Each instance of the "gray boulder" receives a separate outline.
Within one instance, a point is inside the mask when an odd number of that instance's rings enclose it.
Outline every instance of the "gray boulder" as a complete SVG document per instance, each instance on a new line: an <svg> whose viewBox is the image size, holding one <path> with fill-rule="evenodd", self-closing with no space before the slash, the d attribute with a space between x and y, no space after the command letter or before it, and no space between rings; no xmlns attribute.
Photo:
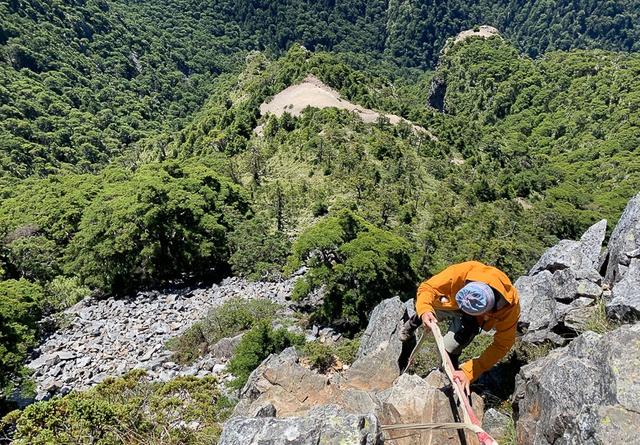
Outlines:
<svg viewBox="0 0 640 445"><path fill-rule="evenodd" d="M620 281L616 283L611 292L611 298L606 303L607 316L622 321L630 321L640 318L640 258L633 258L630 262L628 269Z"/></svg>
<svg viewBox="0 0 640 445"><path fill-rule="evenodd" d="M231 358L234 353L244 334L242 333L232 337L222 338L213 345L210 352L212 357L223 360L227 360Z"/></svg>
<svg viewBox="0 0 640 445"><path fill-rule="evenodd" d="M579 241L567 240L562 240L556 245L546 251L535 265L530 269L529 275L534 275L544 270L552 272L569 268L577 271L586 269L597 270L598 264L603 241L606 233L607 221L602 220L591 226L583 235Z"/></svg>
<svg viewBox="0 0 640 445"><path fill-rule="evenodd" d="M602 220L588 229L579 241L564 240L546 251L527 276L521 277L514 283L520 295L521 313L518 327L526 333L522 340L534 343L548 341L562 345L583 330L597 300L602 294L602 278L597 271L600 252L606 229L606 220Z"/></svg>
<svg viewBox="0 0 640 445"><path fill-rule="evenodd" d="M361 343L354 362L344 375L345 379L349 380L353 386L368 390L381 389L389 387L402 371L415 343L415 340L402 343L399 338L400 329L409 316L408 306L397 297L382 301L372 312L369 323L361 339Z"/></svg>
<svg viewBox="0 0 640 445"><path fill-rule="evenodd" d="M398 337L398 333L404 322L408 319L407 312L407 307L397 296L383 301L375 307L371 314L369 322L367 327L361 338L361 342L355 359L360 359L381 350L388 350L398 354L402 348L402 344Z"/></svg>
<svg viewBox="0 0 640 445"><path fill-rule="evenodd" d="M622 279L630 263L630 258L628 255L640 248L640 193L630 200L611 235L607 248L608 252L608 258L606 261L606 266L605 283L612 287Z"/></svg>
<svg viewBox="0 0 640 445"><path fill-rule="evenodd" d="M508 438L512 420L509 416L500 412L493 408L489 408L484 414L484 417L482 425L483 429L494 438L497 442Z"/></svg>
<svg viewBox="0 0 640 445"><path fill-rule="evenodd" d="M517 443L525 445L584 444L638 443L638 427L640 420L640 325L627 325L602 336L591 332L584 333L566 347L554 350L548 356L523 367L517 377L514 404L517 421Z"/></svg>
<svg viewBox="0 0 640 445"><path fill-rule="evenodd" d="M326 405L311 409L307 415L299 417L278 418L264 417L234 417L226 423L219 441L219 445L316 445L320 444L351 445L377 445L382 443L379 425L375 416L370 414L359 415L347 413L335 405Z"/></svg>

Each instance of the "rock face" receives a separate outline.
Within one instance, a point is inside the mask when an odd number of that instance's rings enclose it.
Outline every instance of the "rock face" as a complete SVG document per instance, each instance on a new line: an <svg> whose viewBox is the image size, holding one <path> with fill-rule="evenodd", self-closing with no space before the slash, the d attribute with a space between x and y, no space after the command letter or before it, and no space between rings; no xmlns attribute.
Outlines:
<svg viewBox="0 0 640 445"><path fill-rule="evenodd" d="M500 412L493 408L489 408L484 414L483 425L483 429L492 436L495 440L499 442L502 440L507 438L509 434L509 430L512 420L510 417Z"/></svg>
<svg viewBox="0 0 640 445"><path fill-rule="evenodd" d="M631 258L636 258L640 257L640 194L638 194L628 203L617 225L611 235L608 245L608 258L606 266L605 283L612 287L623 278L630 264Z"/></svg>
<svg viewBox="0 0 640 445"><path fill-rule="evenodd" d="M624 326L603 336L590 332L583 334L564 348L554 350L550 355L522 368L518 377L514 399L517 417L517 443L541 445L554 444L587 444L640 443L637 430L640 423L640 324Z"/></svg>
<svg viewBox="0 0 640 445"><path fill-rule="evenodd" d="M268 298L279 303L285 303L290 296L296 277L280 283L250 282L236 278L226 279L218 285L208 288L182 290L174 293L142 292L132 299L85 300L65 311L65 316L70 319L69 326L53 334L34 353L38 356L26 365L34 371L33 377L37 386L38 400L58 392L66 393L73 389L83 389L93 386L111 375L121 375L135 368L147 369L152 378L165 381L180 375L204 376L225 371L222 363L232 352L240 338L226 339L214 346L212 354L189 366L180 366L170 360L170 353L165 347L166 341L182 332L205 315L209 309L220 305L232 298Z"/></svg>
<svg viewBox="0 0 640 445"><path fill-rule="evenodd" d="M597 270L602 243L606 232L606 221L602 220L588 229L579 241L564 240L546 251L527 276L521 277L516 281L515 285L519 292L521 305L520 329L526 331L524 341L537 342L550 340L557 344L563 344L583 330L590 315L595 309L594 302L603 294L602 279Z"/></svg>
<svg viewBox="0 0 640 445"><path fill-rule="evenodd" d="M616 283L612 290L611 297L606 303L607 313L609 317L624 321L634 320L640 318L640 258L632 258L628 267L622 279Z"/></svg>
<svg viewBox="0 0 640 445"><path fill-rule="evenodd" d="M403 346L398 337L400 328L413 309L413 302L402 303L397 297L382 302L374 309L355 362L349 369L341 374L324 375L304 367L301 363L295 349L291 348L268 358L252 373L240 394L240 400L234 412L234 419L225 425L223 437L237 438L232 431L246 424L249 431L267 431L277 421L268 418L252 419L264 412L275 413L278 419L296 431L307 430L309 426L304 419L313 415L320 406L337 405L343 412L362 417L374 416L381 424L447 422L457 421L452 410L450 393L445 376L436 370L425 379L412 375L400 375L402 363L410 353L413 346ZM409 435L405 432L386 431L383 436L386 445L416 445L424 443L457 444L464 440L465 435L454 430L441 430L429 432L419 432ZM259 436L267 443L278 443L274 434L261 436L257 432L248 443L257 443ZM482 400L474 395L473 402L478 414L482 414ZM299 442L305 443L370 443L353 441L347 437L343 441L313 442ZM475 443L472 435L467 435L467 443Z"/></svg>
<svg viewBox="0 0 640 445"><path fill-rule="evenodd" d="M607 315L611 317L623 321L627 321L640 318L640 260L640 194L637 194L628 204L612 234L608 244L608 254L603 266L606 267L605 282L611 289L611 293L606 300Z"/></svg>
<svg viewBox="0 0 640 445"><path fill-rule="evenodd" d="M219 445L316 445L320 444L371 445L381 445L382 441L378 421L372 414L358 415L348 413L334 405L325 405L310 410L308 414L302 417L277 418L251 417L236 417L228 421L219 441Z"/></svg>

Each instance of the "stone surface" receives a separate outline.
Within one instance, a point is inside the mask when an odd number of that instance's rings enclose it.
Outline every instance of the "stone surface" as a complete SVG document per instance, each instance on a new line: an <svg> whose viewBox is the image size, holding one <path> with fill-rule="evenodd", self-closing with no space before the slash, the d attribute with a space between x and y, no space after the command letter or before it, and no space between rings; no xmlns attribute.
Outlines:
<svg viewBox="0 0 640 445"><path fill-rule="evenodd" d="M614 331L601 336L589 331L575 339L566 347L554 350L550 355L523 367L517 378L517 387L514 396L514 405L517 415L517 443L541 445L554 444L591 444L638 443L638 426L640 422L640 324L623 326Z"/></svg>
<svg viewBox="0 0 640 445"><path fill-rule="evenodd" d="M634 257L630 262L628 269L620 281L616 283L612 290L611 296L606 302L606 308L608 316L615 319L623 321L630 321L640 318L640 259Z"/></svg>
<svg viewBox="0 0 640 445"><path fill-rule="evenodd" d="M180 375L206 375L213 372L225 376L224 366L215 368L215 360L225 360L229 358L240 338L223 339L212 348L215 357L210 355L189 366L182 367L171 363L170 352L164 347L167 340L183 332L194 323L204 317L209 310L233 298L259 299L266 298L281 304L286 304L299 273L290 280L279 282L250 282L237 278L227 278L217 285L206 288L177 290L164 293L157 291L139 292L134 298L126 299L84 300L63 313L71 320L69 326L54 333L34 351L34 359L26 365L32 370L39 399L46 398L64 389L85 389L94 385L110 375L121 375L135 368L146 369L153 380L165 380Z"/></svg>
<svg viewBox="0 0 640 445"><path fill-rule="evenodd" d="M549 341L561 345L584 330L589 316L593 311L596 301L603 294L602 279L597 270L602 243L606 229L606 221L602 220L588 229L579 241L563 240L545 252L527 276L519 277L515 284L520 296L521 314L518 325L521 331L525 332L524 341L535 343Z"/></svg>
<svg viewBox="0 0 640 445"><path fill-rule="evenodd" d="M379 406L376 411L381 424L399 424L453 422L460 421L453 413L449 392L436 383L444 383L446 378L440 371L434 371L428 380L415 375L403 374L394 383L392 387L378 393L377 397ZM416 430L407 438L407 431L395 431L391 430L385 432L385 444L392 445L451 444L461 443L458 430ZM472 401L474 408L482 419L482 399L473 393ZM464 433L467 443L476 443L473 433Z"/></svg>
<svg viewBox="0 0 640 445"><path fill-rule="evenodd" d="M398 355L402 347L401 343L396 334L397 330L401 328L403 323L407 318L407 309L405 305L397 296L383 301L375 307L371 314L368 325L361 338L361 342L356 357L358 359L374 354L380 350L388 350Z"/></svg>
<svg viewBox="0 0 640 445"><path fill-rule="evenodd" d="M602 250L602 246L606 235L607 224L607 220L603 219L589 228L583 235L580 240L581 247L580 249L585 259L589 261L591 266L597 270L599 270L599 262Z"/></svg>
<svg viewBox="0 0 640 445"><path fill-rule="evenodd" d="M405 366L412 349L415 345L415 339L403 344L399 339L399 332L403 324L408 318L407 304L401 302L400 298L396 297L382 301L372 312L368 326L362 336L360 346L356 356L356 360L345 373L345 378L350 381L353 386L366 390L387 388L398 377Z"/></svg>
<svg viewBox="0 0 640 445"><path fill-rule="evenodd" d="M317 445L321 444L334 445L382 445L378 421L375 416L368 414L360 415L348 413L336 406L326 405L312 409L307 415L299 417L278 418L262 417L234 417L226 423L218 444L223 445Z"/></svg>
<svg viewBox="0 0 640 445"><path fill-rule="evenodd" d="M607 246L608 254L606 267L605 282L612 288L616 283L622 279L630 261L628 254L635 251L640 248L640 193L630 200L625 209L612 233Z"/></svg>
<svg viewBox="0 0 640 445"><path fill-rule="evenodd" d="M240 393L240 399L233 416L244 419L255 416L264 411L275 414L278 418L304 418L317 407L335 405L345 412L358 415L375 415L382 423L453 422L455 418L452 410L450 388L446 378L441 372L433 372L425 380L415 375L401 374L398 363L407 351L398 340L399 328L408 315L408 308L397 298L382 301L373 312L358 357L349 369L339 374L321 374L302 365L295 349L290 348L279 354L268 357L250 376L245 386ZM409 435L405 432L385 432L385 445L415 445L426 443L459 444L465 435L454 430L442 430ZM473 403L479 416L482 417L482 400L474 394ZM225 426L225 431L241 425L233 421ZM265 443L278 443L267 440L278 440L273 436L264 435ZM468 436L468 443L475 443L472 436ZM330 443L352 443L347 441Z"/></svg>
<svg viewBox="0 0 640 445"><path fill-rule="evenodd" d="M226 360L230 359L233 355L239 343L242 338L243 334L238 335L230 338L224 338L220 340L212 346L210 353L212 357L219 359Z"/></svg>
<svg viewBox="0 0 640 445"><path fill-rule="evenodd" d="M576 270L589 269L597 269L603 241L606 233L607 221L602 220L591 226L583 235L579 241L567 240L562 240L556 245L546 251L535 265L530 269L529 275L534 275L540 271L547 270L553 273L558 270L569 268Z"/></svg>
<svg viewBox="0 0 640 445"><path fill-rule="evenodd" d="M489 434L497 441L499 442L504 439L508 438L510 426L512 421L510 417L500 412L493 408L489 408L484 414L484 417L482 425L485 430Z"/></svg>

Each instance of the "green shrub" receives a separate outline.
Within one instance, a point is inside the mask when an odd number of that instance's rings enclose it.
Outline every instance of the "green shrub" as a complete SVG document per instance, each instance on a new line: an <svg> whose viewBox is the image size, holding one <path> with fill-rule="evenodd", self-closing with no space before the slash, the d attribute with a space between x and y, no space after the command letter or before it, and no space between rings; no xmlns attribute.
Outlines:
<svg viewBox="0 0 640 445"><path fill-rule="evenodd" d="M221 431L221 424L230 415L232 404L218 391L218 384L213 377L198 379L194 377L180 377L165 383L150 383L143 371L137 370L121 378L110 378L88 391L72 393L64 397L58 397L46 402L39 402L27 407L15 421L16 431L13 444L28 445L63 443L113 445L125 443L142 445L215 443ZM182 421L187 423L198 422L199 426L194 429L180 427Z"/></svg>
<svg viewBox="0 0 640 445"><path fill-rule="evenodd" d="M180 364L190 364L207 353L209 346L202 332L202 324L199 322L194 324L179 336L169 339L166 344L166 347L173 352L172 357L173 361Z"/></svg>
<svg viewBox="0 0 640 445"><path fill-rule="evenodd" d="M315 341L305 343L300 349L301 355L307 359L312 368L324 373L334 365L336 365L338 359L342 365L351 365L355 359L360 343L360 338L354 339L342 339L336 344L328 344Z"/></svg>
<svg viewBox="0 0 640 445"><path fill-rule="evenodd" d="M16 273L20 276L32 280L44 281L53 277L59 269L58 261L59 257L58 249L55 242L41 235L33 235L20 237L7 244L8 256L8 262L16 269Z"/></svg>
<svg viewBox="0 0 640 445"><path fill-rule="evenodd" d="M298 299L303 298L315 289L324 288L325 294L323 306L317 311L317 315L327 322L345 322L350 326L361 327L366 324L369 313L382 299L398 295L408 299L415 291L416 278L411 265L409 244L401 238L389 232L379 229L348 211L344 210L335 215L326 218L304 232L294 244L293 253L289 261L288 267L290 271L305 263L309 268L308 274L296 283L293 298Z"/></svg>
<svg viewBox="0 0 640 445"><path fill-rule="evenodd" d="M232 251L229 261L233 270L237 274L253 280L279 278L290 251L291 244L286 235L275 228L275 224L270 224L268 220L259 215L237 225L229 237Z"/></svg>
<svg viewBox="0 0 640 445"><path fill-rule="evenodd" d="M342 363L350 365L355 361L356 355L358 350L360 346L360 337L357 337L353 339L344 339L339 342L335 347L335 354Z"/></svg>
<svg viewBox="0 0 640 445"><path fill-rule="evenodd" d="M25 376L25 371L22 365L27 356L28 351L35 346L37 338L37 322L40 317L43 294L42 287L26 280L12 280L0 281L0 389L7 393L11 388L12 382L16 377Z"/></svg>
<svg viewBox="0 0 640 445"><path fill-rule="evenodd" d="M315 201L311 207L311 211L314 217L318 217L326 215L328 212L328 208L327 204L321 201Z"/></svg>
<svg viewBox="0 0 640 445"><path fill-rule="evenodd" d="M260 320L270 321L281 306L266 299L249 300L234 298L217 307L211 309L205 318L192 326L181 335L172 339L167 343L167 347L174 352L173 358L176 362L185 364L190 363L207 352L209 348L222 338L234 336L253 327Z"/></svg>
<svg viewBox="0 0 640 445"><path fill-rule="evenodd" d="M299 346L305 343L304 336L292 333L283 328L273 329L268 321L261 321L243 336L238 346L232 359L229 361L227 369L236 377L231 383L231 387L238 389L243 387L252 371L259 366L261 362L271 354L278 353L291 346Z"/></svg>
<svg viewBox="0 0 640 445"><path fill-rule="evenodd" d="M312 368L317 370L322 373L326 372L330 368L336 363L336 358L334 354L335 352L333 347L329 345L315 341L308 342L302 346L301 350L302 356L308 360Z"/></svg>
<svg viewBox="0 0 640 445"><path fill-rule="evenodd" d="M68 249L66 272L80 275L85 284L108 293L128 292L142 286L158 284L171 279L180 278L185 272L194 277L205 277L224 272L228 259L227 232L247 211L247 205L239 190L204 165L190 164L180 166L171 162L145 165L125 179L106 185L84 212L79 228Z"/></svg>
<svg viewBox="0 0 640 445"><path fill-rule="evenodd" d="M91 292L89 288L81 284L79 277L72 277L58 276L46 284L45 289L45 304L55 311L60 311L72 306L83 299L89 296Z"/></svg>

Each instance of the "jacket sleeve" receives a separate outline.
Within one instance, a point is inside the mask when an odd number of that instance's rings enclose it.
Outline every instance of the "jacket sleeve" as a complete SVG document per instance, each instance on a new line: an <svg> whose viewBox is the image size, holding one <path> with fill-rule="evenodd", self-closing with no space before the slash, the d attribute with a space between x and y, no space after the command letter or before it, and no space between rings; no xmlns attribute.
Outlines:
<svg viewBox="0 0 640 445"><path fill-rule="evenodd" d="M483 373L489 369L507 354L515 342L516 334L516 327L520 312L519 304L516 304L505 319L497 323L493 341L485 351L478 358L474 358L462 364L460 368L471 381L476 380Z"/></svg>
<svg viewBox="0 0 640 445"><path fill-rule="evenodd" d="M451 288L454 277L463 272L461 265L454 265L445 269L422 283L418 288L416 300L416 311L419 316L429 311L434 312L433 301L441 295L445 295L451 298Z"/></svg>

